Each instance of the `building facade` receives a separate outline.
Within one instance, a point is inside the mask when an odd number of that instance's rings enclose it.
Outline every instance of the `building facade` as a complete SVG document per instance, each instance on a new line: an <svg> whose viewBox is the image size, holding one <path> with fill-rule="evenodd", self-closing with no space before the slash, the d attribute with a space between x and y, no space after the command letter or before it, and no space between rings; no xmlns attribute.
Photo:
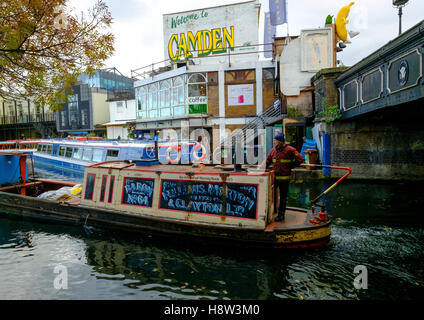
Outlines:
<svg viewBox="0 0 424 320"><path fill-rule="evenodd" d="M109 109L109 105L108 100L130 99L134 97L134 93L133 80L121 74L114 68L96 71L93 76L85 75L81 75L78 82L72 86L73 94L68 97L68 103L64 103L61 111L57 111L57 131L61 133L89 132L93 132L101 136L106 135L106 128L104 124L110 122Z"/></svg>
<svg viewBox="0 0 424 320"><path fill-rule="evenodd" d="M126 139L130 138L129 134L129 130L135 122L136 118L136 107L135 98L130 100L113 100L109 101L109 106L110 122L106 123L105 125L107 129L107 139ZM139 137L133 136L137 138Z"/></svg>
<svg viewBox="0 0 424 320"><path fill-rule="evenodd" d="M259 59L261 47L258 43L258 32L260 5L257 0L242 3L163 15L165 64L158 70L149 70L142 73L137 70L133 75L138 79L134 82L136 99L136 130L142 135L153 136L158 134L161 138L201 139L206 131L215 145L223 141L230 131L243 127L251 118L261 114L267 108L280 98L276 86L276 61Z"/></svg>
<svg viewBox="0 0 424 320"><path fill-rule="evenodd" d="M0 140L36 138L44 138L57 136L56 125L56 114L50 111L47 107L41 106L36 104L33 99L27 99L20 97L10 97L8 98L0 98Z"/></svg>

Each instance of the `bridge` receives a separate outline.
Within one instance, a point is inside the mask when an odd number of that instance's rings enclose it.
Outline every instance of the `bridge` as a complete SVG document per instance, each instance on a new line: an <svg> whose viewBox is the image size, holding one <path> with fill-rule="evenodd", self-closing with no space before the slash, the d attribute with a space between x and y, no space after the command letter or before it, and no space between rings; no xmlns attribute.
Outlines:
<svg viewBox="0 0 424 320"><path fill-rule="evenodd" d="M317 142L321 140L326 133L331 145L327 150L332 165L349 166L352 170L352 178L371 179L406 180L424 179L424 132L423 128L424 110L424 79L423 75L424 53L424 20L423 20L353 66L347 69L337 68L322 70L312 79L315 86L315 110L321 111L321 99L325 98L329 107L338 104L341 114L341 118L330 123L325 123L317 117L315 128ZM332 83L331 87L326 83Z"/></svg>
<svg viewBox="0 0 424 320"><path fill-rule="evenodd" d="M347 119L378 110L411 102L419 99L424 98L423 60L424 46L424 20L419 23L341 74L335 81L339 94L339 103L342 113L342 119Z"/></svg>

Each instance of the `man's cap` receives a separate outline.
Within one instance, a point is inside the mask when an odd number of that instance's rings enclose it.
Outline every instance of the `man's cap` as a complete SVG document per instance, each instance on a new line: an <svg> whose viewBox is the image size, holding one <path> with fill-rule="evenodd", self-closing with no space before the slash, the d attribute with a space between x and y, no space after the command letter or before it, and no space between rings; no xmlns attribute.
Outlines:
<svg viewBox="0 0 424 320"><path fill-rule="evenodd" d="M283 142L285 141L285 137L283 133L279 133L273 138L276 140Z"/></svg>

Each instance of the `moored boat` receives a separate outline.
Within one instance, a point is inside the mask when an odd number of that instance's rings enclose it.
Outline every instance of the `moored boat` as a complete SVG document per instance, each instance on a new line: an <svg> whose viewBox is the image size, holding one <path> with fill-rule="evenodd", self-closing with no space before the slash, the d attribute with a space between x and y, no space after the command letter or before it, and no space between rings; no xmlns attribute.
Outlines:
<svg viewBox="0 0 424 320"><path fill-rule="evenodd" d="M302 208L287 208L286 219L282 222L274 222L273 171L228 171L227 168L207 166L196 167L179 165L168 165L123 161L108 161L91 165L86 167L80 196L73 195L69 190L59 196L60 201L42 199L38 197L48 191L56 191L77 186L74 184L49 180L36 180L23 186L17 185L0 189L0 205L2 213L23 217L116 229L122 231L153 233L166 236L200 239L215 243L228 244L233 243L247 247L276 248L303 248L320 246L329 242L331 230L331 221L323 210L318 213Z"/></svg>
<svg viewBox="0 0 424 320"><path fill-rule="evenodd" d="M101 140L97 141L88 139L81 140L77 139L72 140L66 139L46 139L39 141L36 152L34 152L34 165L35 169L41 169L62 174L67 176L72 175L82 179L85 167L91 164L105 161L116 160L147 159L152 159L156 157L155 141L133 141ZM159 158L162 162L166 162L168 158L170 163L190 163L199 153L194 151L197 142L191 141L159 141L158 146Z"/></svg>

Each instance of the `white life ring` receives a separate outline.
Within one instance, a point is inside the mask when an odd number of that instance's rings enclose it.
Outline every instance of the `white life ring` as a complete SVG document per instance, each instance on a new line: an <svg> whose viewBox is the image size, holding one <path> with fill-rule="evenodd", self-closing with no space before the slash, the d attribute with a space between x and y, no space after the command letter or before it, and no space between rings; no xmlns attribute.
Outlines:
<svg viewBox="0 0 424 320"><path fill-rule="evenodd" d="M197 161L201 161L205 159L206 155L206 149L204 145L200 143L197 143L194 147L192 152L193 158ZM200 146L202 154L200 157L199 157L197 153L197 150Z"/></svg>
<svg viewBox="0 0 424 320"><path fill-rule="evenodd" d="M171 163L178 163L180 161L181 157L181 152L178 147L179 146L171 146L167 148L166 153L166 157L168 162ZM177 157L174 159L172 159L170 155L172 151L175 151L177 153Z"/></svg>

